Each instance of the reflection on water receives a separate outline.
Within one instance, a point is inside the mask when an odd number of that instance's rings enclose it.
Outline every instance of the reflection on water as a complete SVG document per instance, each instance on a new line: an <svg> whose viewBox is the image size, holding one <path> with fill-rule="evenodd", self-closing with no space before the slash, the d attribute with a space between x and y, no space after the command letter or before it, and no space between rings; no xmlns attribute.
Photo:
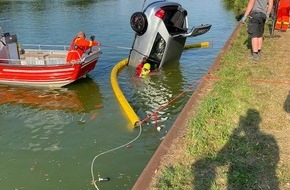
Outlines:
<svg viewBox="0 0 290 190"><path fill-rule="evenodd" d="M68 6L73 6L85 8L91 5L99 2L105 1L107 0L69 0L65 2L65 5Z"/></svg>
<svg viewBox="0 0 290 190"><path fill-rule="evenodd" d="M12 149L17 149L37 151L43 150L46 151L54 151L61 150L60 139L66 130L64 128L72 123L77 123L80 125L84 125L86 121L79 117L81 113L88 114L92 117L96 114L97 110L102 108L102 96L96 83L94 83L92 79L88 78L79 81L68 88L56 89L38 89L32 88L14 87L1 85L0 88L0 108L1 106L0 117L6 117L2 122L2 132L10 137L7 141L13 138L13 143L9 143L9 147ZM12 121L16 124L19 124L22 135L9 128L4 127L7 121Z"/></svg>
<svg viewBox="0 0 290 190"><path fill-rule="evenodd" d="M87 113L94 109L102 108L102 96L96 83L94 83L92 79L88 78L79 81L71 85L67 88L55 89L38 89L34 88L14 87L4 85L0 85L0 104L15 105L20 105L29 107L33 108L53 110L61 110L71 112L83 112Z"/></svg>
<svg viewBox="0 0 290 190"><path fill-rule="evenodd" d="M182 92L184 84L182 73L180 69L180 63L176 62L166 67L166 72L161 69L157 71L152 72L148 78L140 78L134 76L134 68L132 67L125 68L120 75L119 80L120 84L125 83L126 78L128 78L128 74L131 78L129 85L123 86L123 91L128 98L133 108L137 113L141 120L150 115L154 115L151 120L151 123L157 123L164 122L175 117L177 113L181 111L184 101L184 97L176 100L176 102L171 102L172 99Z"/></svg>

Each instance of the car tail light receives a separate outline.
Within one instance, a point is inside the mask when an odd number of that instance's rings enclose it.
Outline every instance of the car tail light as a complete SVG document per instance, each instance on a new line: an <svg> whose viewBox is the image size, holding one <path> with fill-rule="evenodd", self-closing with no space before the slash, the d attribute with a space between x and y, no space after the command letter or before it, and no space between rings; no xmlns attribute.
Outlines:
<svg viewBox="0 0 290 190"><path fill-rule="evenodd" d="M165 15L165 11L163 9L159 9L155 14L155 16L161 19L163 19Z"/></svg>

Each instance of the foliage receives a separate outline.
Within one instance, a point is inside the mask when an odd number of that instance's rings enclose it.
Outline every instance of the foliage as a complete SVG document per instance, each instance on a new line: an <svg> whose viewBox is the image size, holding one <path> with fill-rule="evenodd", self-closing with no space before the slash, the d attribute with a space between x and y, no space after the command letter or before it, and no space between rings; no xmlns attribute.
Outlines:
<svg viewBox="0 0 290 190"><path fill-rule="evenodd" d="M248 3L248 0L224 0L224 4L225 6L228 10L232 10L235 14L237 19L239 20L244 13Z"/></svg>

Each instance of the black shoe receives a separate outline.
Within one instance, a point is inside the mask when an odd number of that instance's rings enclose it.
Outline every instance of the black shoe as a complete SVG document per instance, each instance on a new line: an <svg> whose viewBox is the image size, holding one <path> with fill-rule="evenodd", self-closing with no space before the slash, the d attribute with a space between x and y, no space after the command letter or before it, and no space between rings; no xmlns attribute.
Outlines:
<svg viewBox="0 0 290 190"><path fill-rule="evenodd" d="M252 57L254 61L258 61L260 57L259 54L260 53L253 53Z"/></svg>

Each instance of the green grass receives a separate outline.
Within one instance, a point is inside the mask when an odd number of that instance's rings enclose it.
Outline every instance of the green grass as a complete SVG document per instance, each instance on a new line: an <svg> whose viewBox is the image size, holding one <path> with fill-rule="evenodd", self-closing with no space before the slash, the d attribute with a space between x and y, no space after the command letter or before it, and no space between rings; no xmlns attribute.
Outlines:
<svg viewBox="0 0 290 190"><path fill-rule="evenodd" d="M173 166L164 171L164 178L163 178L160 180L156 189L161 190L168 190L173 189L171 190L182 189L191 189L191 182L192 176L190 168L187 168L183 166L177 165L178 166Z"/></svg>
<svg viewBox="0 0 290 190"><path fill-rule="evenodd" d="M232 45L230 51L226 52L221 61L221 68L216 74L220 79L214 83L211 91L206 95L195 109L195 117L191 118L188 125L189 131L186 141L185 155L183 159L172 165L162 169L162 175L159 180L157 189L193 189L197 190L210 189L278 189L279 182L287 182L289 179L289 162L282 165L278 165L279 155L279 149L275 138L271 135L264 133L260 130L260 126L262 119L260 112L267 109L265 105L267 101L262 99L262 104L256 100L263 93L268 97L271 90L263 92L263 87L254 84L249 82L249 78L254 77L266 77L272 74L270 69L265 66L258 66L254 65L245 44L247 40L246 28L243 27ZM277 166L281 174L276 175L276 170ZM267 43L271 43L270 39Z"/></svg>

